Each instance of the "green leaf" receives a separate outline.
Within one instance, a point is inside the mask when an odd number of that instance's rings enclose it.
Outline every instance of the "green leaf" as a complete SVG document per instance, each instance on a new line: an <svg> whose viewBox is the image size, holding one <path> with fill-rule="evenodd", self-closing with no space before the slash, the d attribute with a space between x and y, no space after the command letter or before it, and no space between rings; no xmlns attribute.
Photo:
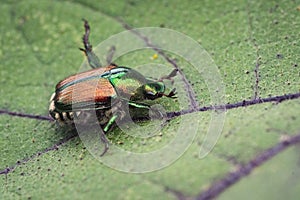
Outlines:
<svg viewBox="0 0 300 200"><path fill-rule="evenodd" d="M300 194L299 169L299 150L300 120L299 116L300 104L299 98L300 88L299 78L300 52L300 1L267 2L247 1L136 1L121 2L117 1L36 1L32 0L24 1L7 0L1 3L0 12L1 37L0 58L1 85L0 90L0 144L1 152L0 167L1 199L156 199L184 199L188 198L217 197L221 199L238 199L247 197L251 199L297 199ZM102 164L92 156L74 130L57 127L48 117L49 99L58 81L78 71L85 56L77 49L82 46L83 25L82 18L87 19L91 26L90 42L95 46L113 35L126 30L127 25L134 27L163 27L181 32L196 40L210 55L218 67L226 89L226 99L227 107L225 124L222 133L213 150L203 159L198 158L200 148L210 123L211 112L211 95L204 80L191 69L189 63L180 58L176 60L193 89L197 101L202 109L193 114L201 120L195 140L185 153L173 164L160 170L148 173L134 174L117 171ZM120 148L132 149L138 152L150 151L164 145L169 141L181 118L170 119L161 135L146 140L126 136L117 128L108 133L108 138ZM173 66L159 54L156 60L151 59L156 52L152 48L135 55L128 54L117 59L119 65L134 67L146 63L158 63L163 62L170 67L169 74ZM180 111L181 107L176 100L163 100L159 101L172 111ZM257 160L263 155L267 155L257 164ZM166 54L171 58L177 57L170 53ZM214 189L223 183L222 188ZM107 55L100 55L102 60ZM189 105L188 98L185 107Z"/></svg>

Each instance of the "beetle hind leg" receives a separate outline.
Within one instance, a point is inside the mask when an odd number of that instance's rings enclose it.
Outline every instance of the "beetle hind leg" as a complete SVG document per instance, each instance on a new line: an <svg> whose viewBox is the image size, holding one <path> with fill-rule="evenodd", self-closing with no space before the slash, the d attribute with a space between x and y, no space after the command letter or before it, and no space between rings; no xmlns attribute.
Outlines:
<svg viewBox="0 0 300 200"><path fill-rule="evenodd" d="M113 64L114 65L116 64L112 63L113 57L116 50L115 46L111 46L111 48L110 48L108 53L106 59L107 64L109 65Z"/></svg>
<svg viewBox="0 0 300 200"><path fill-rule="evenodd" d="M105 146L103 151L100 156L102 156L108 151L109 147L109 142L106 137L105 134L106 133L108 132L116 120L118 116L117 115L113 115L109 120L103 129L103 133L102 131L100 137L101 137L101 141L103 142Z"/></svg>
<svg viewBox="0 0 300 200"><path fill-rule="evenodd" d="M102 156L108 151L109 147L109 142L106 137L105 135L106 134L102 132L100 136L101 137L101 141L103 142L105 146L104 145L104 149L100 156Z"/></svg>
<svg viewBox="0 0 300 200"><path fill-rule="evenodd" d="M97 68L101 67L101 63L100 63L99 59L93 51L92 49L92 45L89 42L90 27L87 20L83 19L84 23L85 33L83 36L82 41L83 39L84 48L79 48L80 50L84 52L87 57L89 64L92 68Z"/></svg>

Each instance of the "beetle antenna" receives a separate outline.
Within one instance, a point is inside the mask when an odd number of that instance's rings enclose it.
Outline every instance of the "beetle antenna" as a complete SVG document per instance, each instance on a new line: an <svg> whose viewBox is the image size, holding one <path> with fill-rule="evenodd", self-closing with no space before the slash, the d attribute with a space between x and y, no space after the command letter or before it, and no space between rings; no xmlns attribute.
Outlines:
<svg viewBox="0 0 300 200"><path fill-rule="evenodd" d="M95 54L92 49L92 45L89 42L90 27L87 20L85 19L83 19L84 23L85 33L82 38L83 44L84 44L84 48L79 48L80 50L84 52L88 59L89 64L92 68L96 68L101 67L101 64L98 57Z"/></svg>

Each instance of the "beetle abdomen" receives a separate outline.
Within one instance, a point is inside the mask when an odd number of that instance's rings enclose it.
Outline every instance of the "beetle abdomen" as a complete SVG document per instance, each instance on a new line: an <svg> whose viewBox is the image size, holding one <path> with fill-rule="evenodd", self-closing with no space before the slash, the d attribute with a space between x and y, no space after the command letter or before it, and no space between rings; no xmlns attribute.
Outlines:
<svg viewBox="0 0 300 200"><path fill-rule="evenodd" d="M77 122L81 124L86 124L90 122L94 119L91 118L93 112L95 112L97 117L97 120L101 126L107 123L112 114L111 108L107 108L92 110L69 111L58 111L55 105L54 96L55 98L55 94L54 92L50 99L49 113L53 119L57 121L59 125L65 125L72 124L74 123L74 119L75 117L78 121Z"/></svg>

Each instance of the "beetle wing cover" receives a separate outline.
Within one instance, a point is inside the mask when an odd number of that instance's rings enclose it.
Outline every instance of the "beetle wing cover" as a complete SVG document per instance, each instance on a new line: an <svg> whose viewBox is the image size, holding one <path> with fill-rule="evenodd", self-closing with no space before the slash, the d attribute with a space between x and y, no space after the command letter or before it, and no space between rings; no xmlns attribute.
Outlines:
<svg viewBox="0 0 300 200"><path fill-rule="evenodd" d="M69 77L65 79L58 83L56 87L55 106L58 110L66 111L88 109L97 108L99 109L109 107L111 106L111 98L115 98L116 94L115 90L107 78L102 78L103 73L108 71L115 66L111 66L104 68L99 68L77 74Z"/></svg>
<svg viewBox="0 0 300 200"><path fill-rule="evenodd" d="M100 68L92 69L87 71L72 75L59 82L56 86L56 90L61 90L66 87L67 87L71 84L75 84L75 83L80 81L84 81L93 77L101 77L104 73L109 71L112 69L118 67L114 65L111 65L111 66Z"/></svg>

